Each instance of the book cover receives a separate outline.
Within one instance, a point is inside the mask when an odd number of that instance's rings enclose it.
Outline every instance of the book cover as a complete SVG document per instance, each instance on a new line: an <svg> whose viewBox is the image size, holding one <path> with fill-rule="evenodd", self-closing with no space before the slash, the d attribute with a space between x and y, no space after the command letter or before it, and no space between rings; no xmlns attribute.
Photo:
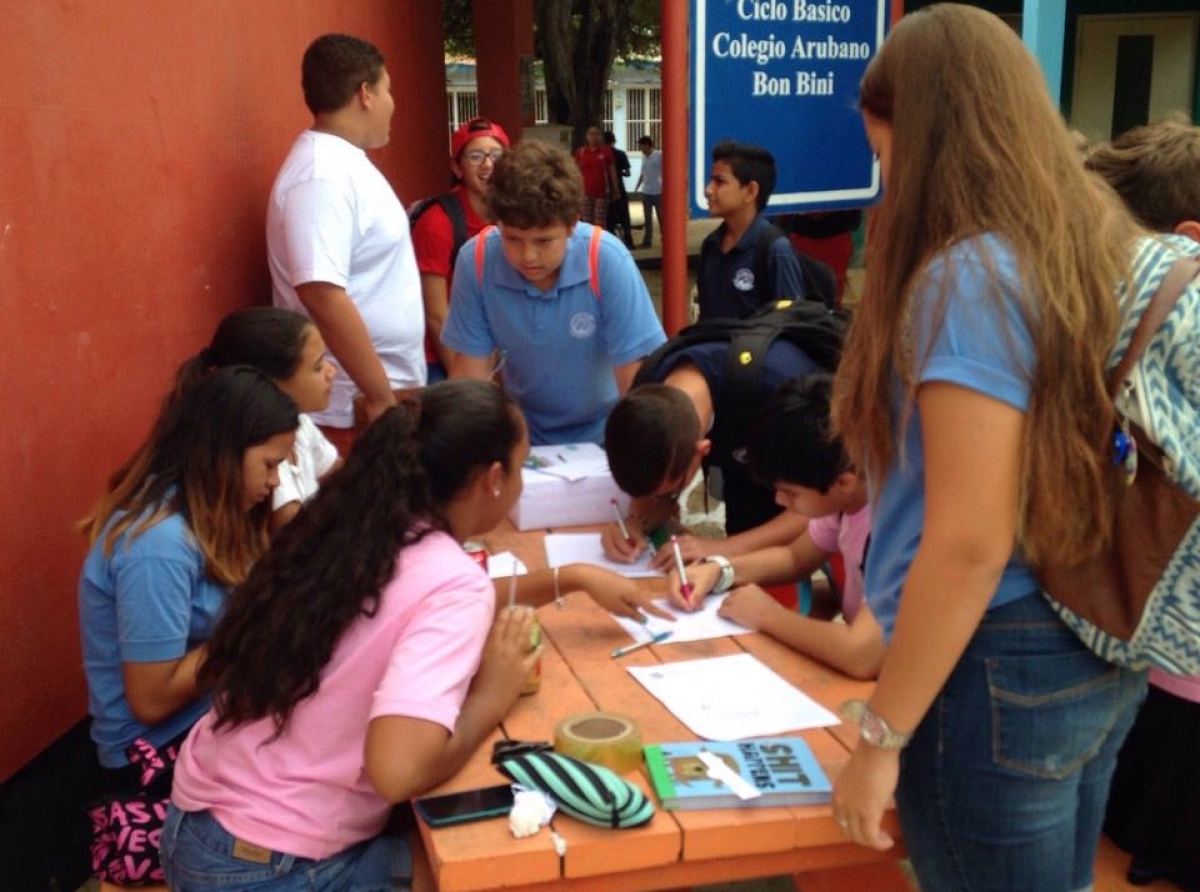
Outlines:
<svg viewBox="0 0 1200 892"><path fill-rule="evenodd" d="M804 740L799 737L762 737L733 741L687 741L646 744L643 751L650 781L663 808L668 810L818 804L828 802L831 795L831 784ZM740 779L723 780L713 778L702 751L712 754ZM740 787L747 792L758 792L753 798L742 798L732 787Z"/></svg>

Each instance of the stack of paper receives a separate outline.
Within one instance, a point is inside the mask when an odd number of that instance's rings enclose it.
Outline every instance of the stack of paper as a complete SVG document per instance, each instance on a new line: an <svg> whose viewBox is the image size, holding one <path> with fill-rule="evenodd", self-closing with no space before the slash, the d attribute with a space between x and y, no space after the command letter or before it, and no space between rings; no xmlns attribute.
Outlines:
<svg viewBox="0 0 1200 892"><path fill-rule="evenodd" d="M532 447L522 470L523 493L508 515L518 530L550 527L602 523L613 519L612 500L617 500L620 512L628 511L629 498L617 486L613 479L603 449L592 443Z"/></svg>

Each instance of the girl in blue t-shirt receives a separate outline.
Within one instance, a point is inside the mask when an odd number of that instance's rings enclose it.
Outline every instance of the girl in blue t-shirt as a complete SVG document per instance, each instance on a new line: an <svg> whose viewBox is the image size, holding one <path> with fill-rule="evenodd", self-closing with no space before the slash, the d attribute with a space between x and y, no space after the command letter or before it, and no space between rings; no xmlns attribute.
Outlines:
<svg viewBox="0 0 1200 892"><path fill-rule="evenodd" d="M860 88L860 107L885 188L867 237L871 267L835 384L834 419L847 450L870 484L874 531L865 567L867 599L889 642L877 685L868 703L848 703L846 712L860 721L861 741L834 786L833 816L851 840L881 850L893 844L880 822L894 793L903 837L923 891L1088 889L1114 757L1145 688L1143 675L1102 662L1056 617L1029 569L1039 561L1080 559L1104 537L1105 457L1097 447L1106 432L1105 360L1118 332L1114 285L1127 273L1135 226L1113 194L1086 173L1034 59L1002 20L978 8L939 3L902 18L867 68Z"/></svg>
<svg viewBox="0 0 1200 892"><path fill-rule="evenodd" d="M208 705L197 685L196 672L228 589L244 579L249 567L266 548L271 493L278 480L278 467L293 449L297 419L296 403L261 372L243 365L213 370L179 397L169 397L147 441L110 481L108 489L81 526L92 544L81 572L79 591L80 632L93 733L102 766L115 770L108 787L137 786L125 749L139 737L159 748L180 737Z"/></svg>

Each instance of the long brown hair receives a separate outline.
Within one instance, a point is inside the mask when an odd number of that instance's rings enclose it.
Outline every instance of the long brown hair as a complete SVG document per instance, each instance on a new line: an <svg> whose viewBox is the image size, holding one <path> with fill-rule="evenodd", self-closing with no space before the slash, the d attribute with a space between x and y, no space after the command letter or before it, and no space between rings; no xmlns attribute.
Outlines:
<svg viewBox="0 0 1200 892"><path fill-rule="evenodd" d="M271 716L277 734L283 732L297 704L318 690L322 672L347 628L361 616L373 616L406 546L418 541L428 529L445 529L444 509L486 467L500 461L508 474L520 474L511 457L526 428L513 400L492 383L469 379L452 379L423 389L416 418L402 406L387 410L360 436L342 469L322 487L295 519L286 525L230 601L210 641L208 655L200 674L201 684L212 689L218 729Z"/></svg>
<svg viewBox="0 0 1200 892"><path fill-rule="evenodd" d="M895 457L897 436L915 402L916 375L907 335L914 289L934 256L956 242L989 232L1010 246L1019 265L1019 306L1032 338L1034 361L1022 448L1018 540L1024 557L1032 562L1075 559L1094 551L1109 533L1102 506L1109 497L1103 443L1109 420L1103 371L1119 323L1114 288L1127 269L1135 225L1111 190L1084 172L1078 153L1034 61L1008 26L986 11L955 4L937 4L901 19L866 70L860 89L861 110L892 126L892 149L885 192L868 229L868 271L865 290L840 364L833 408L835 426L855 464L880 481ZM992 268L988 300L999 303L1005 294ZM892 399L900 395L907 410L894 417ZM934 326L940 324L945 306L934 307Z"/></svg>
<svg viewBox="0 0 1200 892"><path fill-rule="evenodd" d="M246 366L229 366L209 373L176 399L173 393L164 403L163 412L150 435L132 459L110 481L109 489L79 525L92 544L103 535L103 551L109 555L123 533L130 541L174 510L185 518L205 561L206 575L225 586L240 583L266 546L270 506L268 501L246 511L242 465L245 450L282 433L295 431L299 418L294 402L262 372Z"/></svg>

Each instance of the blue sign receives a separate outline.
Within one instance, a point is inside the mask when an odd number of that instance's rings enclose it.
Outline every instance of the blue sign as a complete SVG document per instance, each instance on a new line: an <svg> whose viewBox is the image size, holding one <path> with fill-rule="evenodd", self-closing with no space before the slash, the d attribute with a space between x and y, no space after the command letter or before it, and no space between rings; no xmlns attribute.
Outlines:
<svg viewBox="0 0 1200 892"><path fill-rule="evenodd" d="M690 0L692 31L691 96L692 208L702 215L708 212L703 190L708 179L712 145L723 139L754 143L769 149L776 159L777 182L768 206L771 212L858 207L874 202L880 192L879 168L864 135L857 104L859 84L866 65L884 39L887 8L886 0Z"/></svg>

